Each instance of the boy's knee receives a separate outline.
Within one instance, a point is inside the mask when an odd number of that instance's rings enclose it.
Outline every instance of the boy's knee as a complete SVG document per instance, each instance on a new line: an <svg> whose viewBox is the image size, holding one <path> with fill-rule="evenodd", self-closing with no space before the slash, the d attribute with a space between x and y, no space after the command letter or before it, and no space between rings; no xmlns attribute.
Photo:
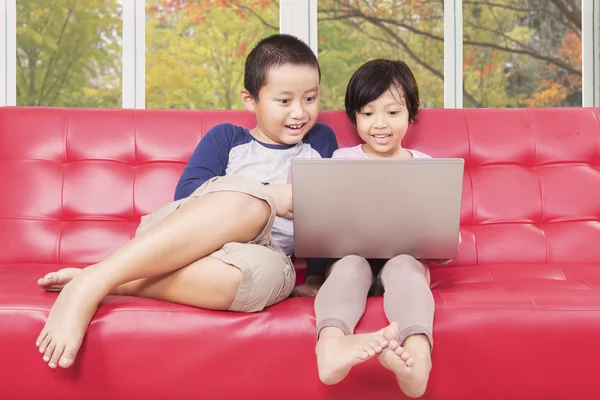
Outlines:
<svg viewBox="0 0 600 400"><path fill-rule="evenodd" d="M266 200L260 199L249 194L243 193L235 193L240 195L239 202L237 210L253 219L258 219L265 222L269 220L271 213L271 206Z"/></svg>

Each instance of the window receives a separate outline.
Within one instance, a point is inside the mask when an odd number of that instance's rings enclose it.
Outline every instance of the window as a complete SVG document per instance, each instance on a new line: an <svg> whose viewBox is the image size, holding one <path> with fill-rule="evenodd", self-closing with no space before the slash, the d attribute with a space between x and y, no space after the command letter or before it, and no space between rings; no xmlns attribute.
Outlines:
<svg viewBox="0 0 600 400"><path fill-rule="evenodd" d="M279 0L212 0L196 1L174 0L147 0L146 6L146 108L211 109L243 109L239 96L240 90L243 86L244 62L246 55L261 38L279 32Z"/></svg>
<svg viewBox="0 0 600 400"><path fill-rule="evenodd" d="M51 1L47 0L16 0L17 34L17 105L79 107L121 107L121 58L122 22L120 0L88 0L84 1L68 0Z"/></svg>
<svg viewBox="0 0 600 400"><path fill-rule="evenodd" d="M419 86L421 103L426 107L444 107L443 85L444 51L443 2L428 0L364 0L358 1L318 0L318 47L319 59L323 75L321 90L321 109L343 109L346 86L353 72L366 61L376 58L401 59L409 65L415 76Z"/></svg>
<svg viewBox="0 0 600 400"><path fill-rule="evenodd" d="M525 107L582 106L582 41L581 0L497 0L493 2L478 0L463 0L464 98L464 107Z"/></svg>

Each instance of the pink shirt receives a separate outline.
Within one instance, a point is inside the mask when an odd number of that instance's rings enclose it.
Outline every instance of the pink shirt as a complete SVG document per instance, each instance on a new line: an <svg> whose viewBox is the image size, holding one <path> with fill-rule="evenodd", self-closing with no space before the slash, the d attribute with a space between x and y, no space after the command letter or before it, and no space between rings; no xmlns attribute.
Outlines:
<svg viewBox="0 0 600 400"><path fill-rule="evenodd" d="M347 148L341 148L337 150L333 153L332 158L372 158L364 152L361 144L356 146ZM432 158L431 156L415 150L405 149L411 154L413 158Z"/></svg>

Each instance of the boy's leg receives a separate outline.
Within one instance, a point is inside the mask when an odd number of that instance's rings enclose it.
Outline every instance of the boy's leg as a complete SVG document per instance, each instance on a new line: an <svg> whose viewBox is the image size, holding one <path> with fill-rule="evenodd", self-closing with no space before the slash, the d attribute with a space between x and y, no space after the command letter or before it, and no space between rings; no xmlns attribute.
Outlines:
<svg viewBox="0 0 600 400"><path fill-rule="evenodd" d="M389 260L383 268L380 274L380 280L384 290L384 310L389 321L398 323L399 329L396 337L386 336L390 343L389 347L379 356L379 361L387 368L395 373L400 386L403 392L410 397L419 397L423 395L426 389L431 365L432 330L435 307L434 300L429 285L429 272L426 266L409 255L402 255Z"/></svg>
<svg viewBox="0 0 600 400"><path fill-rule="evenodd" d="M218 259L208 256L194 262L177 270L147 278L143 278L120 285L111 291L111 295L133 296L163 300L175 303L213 310L227 310L233 302L243 276L238 269L231 266ZM65 268L58 271L50 273L38 281L42 288L50 292L60 292L66 285L84 270L80 268Z"/></svg>
<svg viewBox="0 0 600 400"><path fill-rule="evenodd" d="M117 286L137 279L164 274L190 264L213 253L226 243L233 242L269 241L270 229L275 216L275 208L271 199L261 191L262 184L243 178L224 179L211 182L199 189L198 197L192 196L176 210L129 242L105 260L84 270L63 289L51 311L47 322L36 343L50 361L50 367L68 367L72 364L88 325L100 301ZM241 272L225 263L223 271L215 273L213 283L231 281L232 292L222 293L223 299L235 295L235 285L241 281Z"/></svg>
<svg viewBox="0 0 600 400"><path fill-rule="evenodd" d="M377 353L381 352L387 344L382 331L375 332L370 334L353 334L356 325L364 313L369 289L372 283L372 272L368 261L361 257L355 256L347 256L333 264L330 270L329 275L317 294L315 301L315 309L318 339L316 349L319 377L324 384L334 384L344 379L352 367L372 357Z"/></svg>

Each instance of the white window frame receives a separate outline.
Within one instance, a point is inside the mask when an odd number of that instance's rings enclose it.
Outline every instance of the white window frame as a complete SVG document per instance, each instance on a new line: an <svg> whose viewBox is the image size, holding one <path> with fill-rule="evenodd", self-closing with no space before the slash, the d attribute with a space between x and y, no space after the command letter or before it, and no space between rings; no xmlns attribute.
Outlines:
<svg viewBox="0 0 600 400"><path fill-rule="evenodd" d="M600 4L593 0L590 0L594 6L594 19L593 32L594 42L593 51L594 75L594 84L593 88L594 92L594 100L593 107L600 107Z"/></svg>
<svg viewBox="0 0 600 400"><path fill-rule="evenodd" d="M145 0L127 0L122 3L123 26L122 57L122 107L132 109L145 109L145 104L145 27L146 23L145 18Z"/></svg>
<svg viewBox="0 0 600 400"><path fill-rule="evenodd" d="M0 5L0 106L16 106L16 0L4 0Z"/></svg>
<svg viewBox="0 0 600 400"><path fill-rule="evenodd" d="M600 19L600 4L593 0L582 0L582 5L581 9L582 15L582 103L584 107L600 106L599 98L600 94L600 59L600 45L599 41Z"/></svg>
<svg viewBox="0 0 600 400"><path fill-rule="evenodd" d="M280 29L280 33L285 34L289 34L297 37L310 46L314 53L318 56L317 25L317 0L280 0L280 19L279 23Z"/></svg>
<svg viewBox="0 0 600 400"><path fill-rule="evenodd" d="M462 0L444 0L444 108L463 108L463 7Z"/></svg>

